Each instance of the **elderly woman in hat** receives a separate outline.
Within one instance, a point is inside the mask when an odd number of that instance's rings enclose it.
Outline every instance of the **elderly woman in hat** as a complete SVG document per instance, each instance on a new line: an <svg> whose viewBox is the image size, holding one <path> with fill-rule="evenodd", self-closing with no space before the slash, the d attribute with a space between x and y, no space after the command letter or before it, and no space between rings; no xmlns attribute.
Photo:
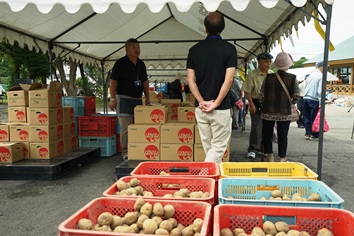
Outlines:
<svg viewBox="0 0 354 236"><path fill-rule="evenodd" d="M288 160L286 159L288 140L288 134L291 118L291 103L296 104L300 93L297 78L296 80L296 75L285 72L293 65L293 60L290 54L282 52L277 55L273 65L278 71L275 73L268 74L263 82L261 90L260 99L262 106L262 111L261 116L263 124L262 137L264 148L264 153L268 155L268 162L274 162L274 157L272 143L274 124L277 123L278 147L278 155L282 163ZM292 102L290 103L288 96L288 92Z"/></svg>

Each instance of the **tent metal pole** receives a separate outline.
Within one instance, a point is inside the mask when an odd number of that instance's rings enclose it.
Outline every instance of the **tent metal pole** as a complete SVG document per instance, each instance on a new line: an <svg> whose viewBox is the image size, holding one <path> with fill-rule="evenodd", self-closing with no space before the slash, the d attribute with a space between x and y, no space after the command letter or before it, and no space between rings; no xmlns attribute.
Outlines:
<svg viewBox="0 0 354 236"><path fill-rule="evenodd" d="M48 43L49 55L50 72L50 80L53 81L53 51L52 53L53 47L53 41L49 41Z"/></svg>
<svg viewBox="0 0 354 236"><path fill-rule="evenodd" d="M322 174L322 166L323 148L323 144L324 124L325 106L326 84L327 80L328 60L329 48L330 34L330 30L332 14L332 5L328 4L327 4L325 8L325 9L327 16L326 24L325 43L324 47L323 70L322 87L321 100L320 121L320 130L319 137L318 152L318 156L317 169L318 179L321 180Z"/></svg>

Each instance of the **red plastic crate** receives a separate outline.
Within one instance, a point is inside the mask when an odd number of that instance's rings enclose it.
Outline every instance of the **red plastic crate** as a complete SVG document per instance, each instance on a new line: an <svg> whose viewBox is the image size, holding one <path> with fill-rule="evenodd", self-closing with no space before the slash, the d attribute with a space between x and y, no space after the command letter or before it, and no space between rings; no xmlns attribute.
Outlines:
<svg viewBox="0 0 354 236"><path fill-rule="evenodd" d="M117 117L115 116L80 116L82 117L78 117L78 135L81 136L116 136L117 132Z"/></svg>
<svg viewBox="0 0 354 236"><path fill-rule="evenodd" d="M136 178L140 181L140 185L145 191L149 191L153 193L154 197L143 197L146 199L164 199L172 201L178 200L182 200L182 198L178 198L172 197L170 198L162 197L166 194L173 194L180 189L185 188L192 192L198 191L209 192L211 196L203 198L183 198L184 201L201 201L209 203L213 205L217 203L217 199L214 194L215 190L215 180L210 178L195 178L177 177L166 178L163 176L128 176L118 179L128 183L131 179ZM114 195L118 190L115 182L114 184L105 191L103 195L107 197L117 197L119 198L124 197L119 195ZM165 184L174 184L178 187L165 187ZM133 198L135 199L140 196L124 196L125 197Z"/></svg>
<svg viewBox="0 0 354 236"><path fill-rule="evenodd" d="M89 218L95 225L97 222L97 218L101 213L106 212L123 217L127 212L134 211L134 207L135 199L106 197L108 198L98 198L94 199L82 208L59 225L59 236L88 236L99 235L103 236L118 235L129 235L127 234L122 234L111 232L107 232L83 230L77 230L77 222L82 218ZM204 202L180 201L172 201L148 199L150 200L145 200L153 205L159 202L164 206L170 204L174 206L175 210L174 218L180 223L186 226L192 223L195 218L200 218L204 221L200 235L206 236L210 236L210 227L211 205ZM131 235L145 235L143 234L128 234Z"/></svg>
<svg viewBox="0 0 354 236"><path fill-rule="evenodd" d="M96 97L94 96L86 96L84 97L85 99L85 115L88 116L96 113Z"/></svg>
<svg viewBox="0 0 354 236"><path fill-rule="evenodd" d="M218 164L213 162L141 162L131 173L132 176L143 175L159 175L163 171L171 175L164 175L164 177L177 177L175 176L184 177L203 177L212 178L216 181L218 180L220 175L219 168Z"/></svg>
<svg viewBox="0 0 354 236"><path fill-rule="evenodd" d="M249 235L255 226L262 227L264 222L268 220L274 223L281 220L289 224L290 228L293 229L302 231L303 230L313 236L317 235L317 231L324 227L332 231L333 235L339 235L354 236L354 213L342 209L326 208L285 207L273 206L231 205L229 204L214 206L214 213L213 236L219 236L221 228L229 228L232 230L236 228L243 228Z"/></svg>

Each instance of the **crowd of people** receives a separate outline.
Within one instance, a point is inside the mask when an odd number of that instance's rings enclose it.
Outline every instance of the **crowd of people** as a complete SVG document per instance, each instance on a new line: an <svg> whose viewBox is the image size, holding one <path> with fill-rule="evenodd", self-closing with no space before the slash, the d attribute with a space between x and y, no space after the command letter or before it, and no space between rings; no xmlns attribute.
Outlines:
<svg viewBox="0 0 354 236"><path fill-rule="evenodd" d="M196 108L195 113L203 148L206 155L205 161L220 163L231 137L232 130L239 129L241 125L244 132L245 128L245 114L249 114L251 119L249 141L247 157L254 159L259 156L273 163L276 159L273 150L274 133L277 133L278 153L279 161L283 162L287 160L288 133L292 116L292 105L296 103L301 115L297 123L299 128L305 128L305 137L309 140L318 140L318 133L314 133L311 128L320 105L323 62L317 62L315 71L306 77L304 81L299 83L294 74L286 72L293 64L293 59L290 54L283 52L279 53L273 62L273 56L265 51L257 56L258 67L247 74L243 82L234 77L237 66L237 52L235 46L223 40L221 34L225 27L224 16L218 12L212 12L205 17L204 22L207 37L189 49L187 60L187 85L183 86L179 78L168 85L168 98L184 100L183 94L187 91L192 93L196 99L195 104ZM113 67L110 82L110 94L111 98L109 106L112 110L116 110L121 129L121 137L122 157L128 158L127 144L128 126L134 122L134 106L142 104L142 96L144 92L146 105L150 105L146 67L143 61L139 59L140 53L140 45L136 39L128 39L125 44L126 56L118 60ZM271 71L272 62L277 72Z"/></svg>

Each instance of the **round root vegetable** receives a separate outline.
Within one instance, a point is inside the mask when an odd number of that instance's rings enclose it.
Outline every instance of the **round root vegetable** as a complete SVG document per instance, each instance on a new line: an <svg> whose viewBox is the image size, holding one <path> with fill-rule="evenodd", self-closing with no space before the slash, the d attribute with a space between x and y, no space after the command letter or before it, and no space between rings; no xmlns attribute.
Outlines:
<svg viewBox="0 0 354 236"><path fill-rule="evenodd" d="M233 235L236 236L237 236L242 233L245 233L244 229L240 228L235 228L233 231Z"/></svg>
<svg viewBox="0 0 354 236"><path fill-rule="evenodd" d="M182 236L193 236L195 232L194 231L191 225L186 227L182 230Z"/></svg>
<svg viewBox="0 0 354 236"><path fill-rule="evenodd" d="M301 236L312 236L310 234L304 231L299 232L301 233Z"/></svg>
<svg viewBox="0 0 354 236"><path fill-rule="evenodd" d="M264 233L274 235L278 232L275 225L270 221L266 221L265 223L264 221L263 228Z"/></svg>
<svg viewBox="0 0 354 236"><path fill-rule="evenodd" d="M333 236L333 233L329 230L325 228L320 229L317 233L317 236Z"/></svg>
<svg viewBox="0 0 354 236"><path fill-rule="evenodd" d="M279 232L274 236L286 236L286 233L284 232Z"/></svg>
<svg viewBox="0 0 354 236"><path fill-rule="evenodd" d="M152 219L148 219L144 221L143 226L143 230L145 234L154 234L158 227L156 221Z"/></svg>
<svg viewBox="0 0 354 236"><path fill-rule="evenodd" d="M289 225L287 223L280 221L279 221L275 223L276 230L279 232L283 232L287 233L290 229Z"/></svg>
<svg viewBox="0 0 354 236"><path fill-rule="evenodd" d="M176 228L178 223L176 219L174 218L170 218L166 220L170 222L171 222L172 226L172 228Z"/></svg>
<svg viewBox="0 0 354 236"><path fill-rule="evenodd" d="M143 222L148 219L150 218L146 215L142 214L143 215L140 215L137 221L137 224L139 228L143 228Z"/></svg>
<svg viewBox="0 0 354 236"><path fill-rule="evenodd" d="M136 211L140 211L141 207L145 204L145 200L141 197L138 197L135 202L134 207L134 208Z"/></svg>
<svg viewBox="0 0 354 236"><path fill-rule="evenodd" d="M140 185L140 181L136 178L132 178L129 182L130 187L134 187Z"/></svg>
<svg viewBox="0 0 354 236"><path fill-rule="evenodd" d="M157 222L158 228L159 226L163 220L160 216L155 216L151 219L155 220L156 224Z"/></svg>
<svg viewBox="0 0 354 236"><path fill-rule="evenodd" d="M289 230L287 234L287 236L301 236L300 232L296 230Z"/></svg>
<svg viewBox="0 0 354 236"><path fill-rule="evenodd" d="M160 228L156 230L155 233L157 235L170 235L170 233L165 229Z"/></svg>
<svg viewBox="0 0 354 236"><path fill-rule="evenodd" d="M173 236L181 236L182 234L181 229L177 228L175 228L171 230L170 235Z"/></svg>
<svg viewBox="0 0 354 236"><path fill-rule="evenodd" d="M164 208L161 203L155 203L153 207L153 214L156 216L163 216L164 214Z"/></svg>
<svg viewBox="0 0 354 236"><path fill-rule="evenodd" d="M117 186L118 191L121 191L127 189L129 186L127 183L121 180L118 180L116 184Z"/></svg>
<svg viewBox="0 0 354 236"><path fill-rule="evenodd" d="M93 224L92 223L89 219L85 218L83 218L79 220L78 223L78 229L87 230L91 230L93 228Z"/></svg>
<svg viewBox="0 0 354 236"><path fill-rule="evenodd" d="M265 234L262 228L261 228L257 226L258 227L254 227L252 231L252 233L255 233L260 235L265 236Z"/></svg>
<svg viewBox="0 0 354 236"><path fill-rule="evenodd" d="M111 225L113 221L113 217L111 213L107 212L104 212L100 214L97 221L98 222L100 226L106 225L110 226Z"/></svg>
<svg viewBox="0 0 354 236"><path fill-rule="evenodd" d="M138 216L139 218L139 213L137 212L127 212L125 215L125 222L127 225L131 225L137 222Z"/></svg>
<svg viewBox="0 0 354 236"><path fill-rule="evenodd" d="M115 215L113 215L113 220L111 226L112 229L114 229L118 226L120 226L124 224L125 222L125 218Z"/></svg>
<svg viewBox="0 0 354 236"><path fill-rule="evenodd" d="M193 230L196 232L200 233L201 231L202 226L203 224L203 220L200 218L196 218L193 223Z"/></svg>
<svg viewBox="0 0 354 236"><path fill-rule="evenodd" d="M228 228L225 228L221 229L220 235L223 236L233 236L233 235L232 231Z"/></svg>
<svg viewBox="0 0 354 236"><path fill-rule="evenodd" d="M169 205L165 205L164 208L164 215L167 219L173 217L175 213L175 209L172 205L168 204Z"/></svg>
<svg viewBox="0 0 354 236"><path fill-rule="evenodd" d="M171 222L167 220L164 220L160 223L159 228L161 228L167 230L169 233L173 228L172 222Z"/></svg>
<svg viewBox="0 0 354 236"><path fill-rule="evenodd" d="M278 197L282 197L283 195L280 190L274 190L271 192L271 196L275 198Z"/></svg>
<svg viewBox="0 0 354 236"><path fill-rule="evenodd" d="M140 212L140 213L144 214L150 217L150 216L152 212L152 204L151 204L147 202L141 207Z"/></svg>

